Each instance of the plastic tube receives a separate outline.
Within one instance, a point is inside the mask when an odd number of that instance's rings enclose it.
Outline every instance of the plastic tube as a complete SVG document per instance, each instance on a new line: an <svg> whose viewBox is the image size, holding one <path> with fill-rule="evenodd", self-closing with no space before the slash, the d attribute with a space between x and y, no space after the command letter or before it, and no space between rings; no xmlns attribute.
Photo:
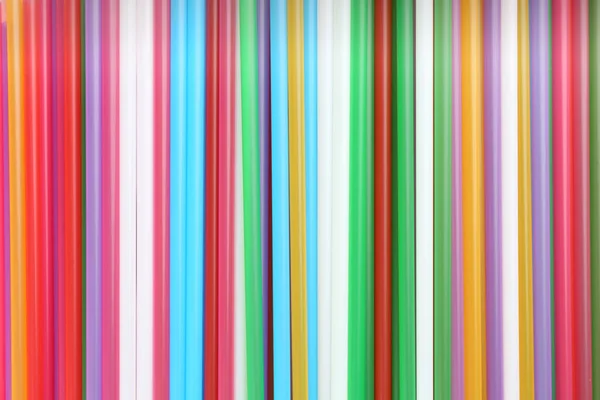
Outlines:
<svg viewBox="0 0 600 400"><path fill-rule="evenodd" d="M85 8L86 52L86 183L86 322L86 392L88 400L100 399L102 395L101 390L101 298L101 200L101 122L100 109L101 105L100 50L100 2L92 0L86 0Z"/></svg>
<svg viewBox="0 0 600 400"><path fill-rule="evenodd" d="M464 399L464 330L463 277L463 260L462 173L462 127L461 57L461 29L460 0L453 0L452 9L452 272L452 399Z"/></svg>
<svg viewBox="0 0 600 400"><path fill-rule="evenodd" d="M86 398L86 338L87 334L86 329L87 320L86 299L86 291L87 279L86 275L87 265L87 256L86 249L87 245L86 230L86 207L87 203L86 194L86 129L87 125L86 116L86 67L85 32L86 31L85 24L86 19L85 8L85 4L86 0L78 0L80 4L80 28L79 32L80 54L79 65L81 70L80 77L80 86L81 90L80 97L81 101L80 112L80 132L81 170L80 174L81 182L81 248L82 246L81 263L81 328L80 332L81 340L81 391L80 395L85 400ZM50 363L53 358L49 356L48 366L47 370L50 370ZM45 173L50 174L50 168L45 168ZM44 9L47 9L47 3L41 3ZM43 21L39 23L48 29L47 25ZM49 225L47 237L50 237Z"/></svg>
<svg viewBox="0 0 600 400"><path fill-rule="evenodd" d="M205 173L205 86L206 62L205 33L206 25L205 4L204 0L187 0L186 75L186 216L186 291L185 318L186 322L185 343L186 354L195 354L195 357L185 357L185 382L187 395L196 398L201 397L204 390L203 382L204 372L204 267L205 243L204 239Z"/></svg>
<svg viewBox="0 0 600 400"><path fill-rule="evenodd" d="M434 360L434 395L439 398L451 398L452 348L452 206L452 80L452 0L437 0L434 5L434 91L434 127L433 146L434 166L433 175L434 181L433 192L435 193L433 210L434 292Z"/></svg>
<svg viewBox="0 0 600 400"><path fill-rule="evenodd" d="M374 393L373 312L373 270L374 266L373 251L373 189L373 56L373 8L370 3L354 0L351 3L350 113L350 146L349 271L349 316L348 393L351 398L372 398Z"/></svg>
<svg viewBox="0 0 600 400"><path fill-rule="evenodd" d="M219 98L218 85L218 16L219 2L215 0L207 0L206 7L206 153L206 170L205 174L206 186L205 214L206 218L205 233L205 295L204 356L204 395L208 398L217 398L217 377L218 361L217 357L218 345L217 297L218 273L217 245L218 225L217 215L219 206L217 188L217 171L219 135L218 128L218 102Z"/></svg>
<svg viewBox="0 0 600 400"><path fill-rule="evenodd" d="M153 42L147 39L153 36L153 0L136 0L136 95L137 99L136 110L136 123L137 127L136 142L136 186L137 202L136 217L137 235L136 239L137 277L136 308L137 312L136 333L136 395L140 398L154 399L153 373L154 367L153 331L154 279L153 271L154 261L154 195L153 169L154 161L154 122L153 116L154 92L154 53Z"/></svg>
<svg viewBox="0 0 600 400"><path fill-rule="evenodd" d="M291 301L291 327L292 389L292 398L308 398L308 367L307 294L306 276L307 268L306 237L306 204L305 133L304 72L304 13L303 2L299 0L289 0L288 5L288 75L289 97L289 162L290 186L289 191L290 199Z"/></svg>
<svg viewBox="0 0 600 400"><path fill-rule="evenodd" d="M434 243L433 220L434 163L433 158L433 90L433 58L434 29L433 0L415 2L415 81L415 112L416 131L415 135L415 170L416 256L416 350L417 398L432 398L434 382L434 343L433 322L434 314L433 247Z"/></svg>
<svg viewBox="0 0 600 400"><path fill-rule="evenodd" d="M11 272L10 276L11 308L11 349L12 394L14 398L27 398L28 394L27 321L26 314L27 300L26 278L27 264L25 243L26 233L26 225L25 206L26 194L24 168L23 96L22 55L22 2L10 0L7 4L7 23L8 91L9 104L14 107L9 107L9 120L14 122L9 125L10 204Z"/></svg>
<svg viewBox="0 0 600 400"><path fill-rule="evenodd" d="M235 135L235 86L236 82L235 57L235 37L236 31L235 8L236 2L232 0L221 1L218 13L219 21L219 50L218 57L219 71L218 84L219 88L218 127L219 136L218 149L218 257L220 267L218 273L218 398L232 399L234 395L233 375L234 369L234 233Z"/></svg>
<svg viewBox="0 0 600 400"><path fill-rule="evenodd" d="M548 85L549 81L548 6L546 1L530 0L530 25L531 111L531 164L532 184L531 188L532 204L533 291L534 345L534 387L536 395L541 398L552 398L553 393L552 376L552 344L551 293L550 198L550 176L549 117L549 96Z"/></svg>
<svg viewBox="0 0 600 400"><path fill-rule="evenodd" d="M596 23L600 20L600 3L592 0L589 4L589 44L590 100L589 104L590 126L590 236L591 262L591 295L592 329L593 333L600 331L600 210L598 206L600 202L600 81L599 77L600 69L600 24ZM593 397L600 397L600 335L596 334L592 336L592 375Z"/></svg>
<svg viewBox="0 0 600 400"><path fill-rule="evenodd" d="M0 2L0 153L2 157L0 164L0 227L2 234L2 239L0 243L0 262L2 266L0 273L0 322L4 325L0 329L0 393L6 398L11 398L10 355L10 251L10 236L9 191L8 144L8 91L7 68L6 17L5 2Z"/></svg>
<svg viewBox="0 0 600 400"><path fill-rule="evenodd" d="M332 320L331 335L332 339L331 356L331 398L347 398L349 386L348 373L349 331L348 324L349 318L348 309L349 297L348 286L349 270L348 266L349 246L349 195L350 103L350 71L351 15L350 0L334 0L333 43L333 98L332 120L334 121L332 135L333 146L332 161L332 275L331 291L332 295Z"/></svg>
<svg viewBox="0 0 600 400"><path fill-rule="evenodd" d="M502 323L503 353L503 376L504 382L503 389L505 398L518 398L520 373L519 368L519 319L515 317L519 312L519 297L515 295L518 291L519 277L519 268L518 254L519 246L518 223L518 195L518 104L515 100L518 94L518 41L517 0L506 0L501 3L501 85L501 132L502 215L502 305L503 319Z"/></svg>
<svg viewBox="0 0 600 400"><path fill-rule="evenodd" d="M492 399L503 399L503 356L502 321L502 202L501 192L502 174L501 167L501 70L500 66L501 54L501 24L500 20L501 6L501 1L486 1L484 7L484 125L485 207L486 229L485 233L486 255L486 326L487 334L486 341L487 363L487 396Z"/></svg>
<svg viewBox="0 0 600 400"><path fill-rule="evenodd" d="M244 245L245 267L246 323L247 371L247 392L249 398L263 398L265 393L264 382L264 367L262 301L261 235L260 224L261 220L260 199L260 148L258 104L258 80L256 0L241 0L240 5L240 44L242 120L242 136L244 203Z"/></svg>
<svg viewBox="0 0 600 400"><path fill-rule="evenodd" d="M187 0L173 0L171 4L171 22L170 27L171 33L170 84L171 88L170 107L170 201L170 299L169 303L170 315L170 330L169 334L170 346L169 359L170 382L169 393L171 398L185 398L186 322L186 220L186 161L186 68ZM203 246L200 242L196 246Z"/></svg>
<svg viewBox="0 0 600 400"><path fill-rule="evenodd" d="M461 26L462 92L462 120L463 124L462 145L463 188L464 266L464 296L465 398L483 398L486 392L485 311L484 285L485 281L485 247L483 149L483 72L482 41L483 37L482 26L482 3L474 0L461 0Z"/></svg>
<svg viewBox="0 0 600 400"><path fill-rule="evenodd" d="M391 284L392 234L391 230L392 214L391 190L392 156L391 134L392 112L391 94L392 86L392 2L388 0L375 1L374 11L375 25L375 73L374 104L375 116L374 135L375 163L374 167L375 183L374 199L375 203L374 235L375 251L374 273L375 279L374 301L375 311L375 363L374 367L375 385L375 398L391 398L392 340Z"/></svg>
<svg viewBox="0 0 600 400"><path fill-rule="evenodd" d="M393 235L395 242L393 248L393 323L393 398L416 398L416 358L415 255L415 161L414 147L415 141L415 105L414 90L415 86L414 57L414 2L407 0L397 2L394 18L395 39L394 68L394 78L396 127L393 136L394 181L393 186Z"/></svg>
<svg viewBox="0 0 600 400"><path fill-rule="evenodd" d="M263 343L263 351L265 367L264 374L265 395L267 399L273 398L273 339L272 316L271 267L272 263L271 250L272 237L271 232L271 170L270 166L271 144L270 60L269 46L270 38L270 24L269 11L270 5L268 0L257 0L257 26L258 84L260 168L261 245L262 269Z"/></svg>
<svg viewBox="0 0 600 400"><path fill-rule="evenodd" d="M589 89L588 10L588 0L578 0L570 3L572 23L571 61L572 99L573 125L572 129L573 151L573 204L571 217L573 221L573 295L574 355L574 398L591 398L592 394L591 320L590 289L590 209L589 118Z"/></svg>
<svg viewBox="0 0 600 400"><path fill-rule="evenodd" d="M333 52L333 0L318 1L317 18L317 60L318 64L317 81L317 107L318 128L317 159L318 179L317 186L318 196L317 225L318 270L317 274L318 286L318 357L318 398L329 398L331 394L332 302L332 219L333 205L332 201L333 191L332 170L333 140Z"/></svg>
<svg viewBox="0 0 600 400"><path fill-rule="evenodd" d="M530 75L529 66L529 23L528 0L519 0L518 25L518 93L519 121L518 140L519 198L518 202L519 228L519 326L520 372L520 397L525 398L532 398L534 394L534 369L533 326L532 249L531 227L531 161L530 138L530 93L529 79Z"/></svg>
<svg viewBox="0 0 600 400"><path fill-rule="evenodd" d="M287 399L291 397L290 323L290 245L289 206L288 111L287 17L287 0L277 0L272 2L270 7L271 93L272 104L271 115L271 141L272 195L273 269L272 273L273 281L273 387L275 400Z"/></svg>

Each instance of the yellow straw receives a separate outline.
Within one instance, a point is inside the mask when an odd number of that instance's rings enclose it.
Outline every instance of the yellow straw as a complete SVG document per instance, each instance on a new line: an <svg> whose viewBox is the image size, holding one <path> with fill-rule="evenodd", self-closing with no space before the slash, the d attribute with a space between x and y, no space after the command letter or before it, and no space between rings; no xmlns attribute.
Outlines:
<svg viewBox="0 0 600 400"><path fill-rule="evenodd" d="M530 115L529 111L530 101L529 76L529 23L528 0L518 0L518 132L518 204L519 272L519 338L520 394L522 399L534 399L533 328L532 259L531 181L530 144Z"/></svg>
<svg viewBox="0 0 600 400"><path fill-rule="evenodd" d="M27 399L27 329L26 306L25 201L24 144L22 94L22 34L22 0L7 0L7 20L9 119L10 213L11 260L10 267L11 315L11 339L12 397L16 399Z"/></svg>
<svg viewBox="0 0 600 400"><path fill-rule="evenodd" d="M461 0L462 105L463 139L462 145L463 159L463 194L464 252L464 287L465 399L486 399L485 307L485 233L484 210L483 113L482 5L481 0Z"/></svg>
<svg viewBox="0 0 600 400"><path fill-rule="evenodd" d="M304 117L303 30L303 0L288 0L288 65L289 97L289 157L290 179L290 225L291 281L292 349L292 391L294 399L306 399L308 395L307 310L306 277L306 224L305 215L306 203L305 196Z"/></svg>

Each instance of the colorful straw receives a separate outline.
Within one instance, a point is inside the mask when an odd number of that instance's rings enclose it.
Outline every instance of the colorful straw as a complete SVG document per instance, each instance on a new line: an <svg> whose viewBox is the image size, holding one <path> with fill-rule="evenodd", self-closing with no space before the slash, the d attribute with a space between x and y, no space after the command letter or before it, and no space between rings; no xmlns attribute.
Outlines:
<svg viewBox="0 0 600 400"><path fill-rule="evenodd" d="M571 1L572 35L571 50L572 108L573 116L572 137L573 153L572 157L573 177L573 204L571 217L573 221L573 291L574 363L574 398L591 398L592 394L591 317L590 288L590 216L589 123L589 85L588 12L588 0Z"/></svg>
<svg viewBox="0 0 600 400"><path fill-rule="evenodd" d="M86 352L86 396L88 400L100 399L102 395L101 388L101 356L102 352L101 333L101 262L102 258L101 247L101 146L101 99L100 92L101 88L100 65L100 2L92 0L86 0L85 9L85 16L86 42L85 46L87 71L86 76L86 213Z"/></svg>
<svg viewBox="0 0 600 400"><path fill-rule="evenodd" d="M308 369L307 292L306 277L307 267L306 240L306 198L305 139L304 66L304 17L303 2L299 0L288 0L288 74L289 96L289 141L290 207L291 303L291 320L292 398L308 398Z"/></svg>
<svg viewBox="0 0 600 400"><path fill-rule="evenodd" d="M137 207L136 184L136 170L137 150L136 133L137 129L136 118L136 106L137 102L136 89L136 1L120 2L119 17L119 126L119 168L119 208L119 266L119 340L118 344L119 376L119 399L136 398L136 373L135 369L136 359L136 321L137 315L135 294L137 289L136 280L136 211Z"/></svg>
<svg viewBox="0 0 600 400"><path fill-rule="evenodd" d="M170 241L170 299L169 303L170 315L170 325L169 338L170 342L169 355L170 385L169 390L170 398L185 398L186 326L186 237L186 130L186 70L187 0L173 0L171 4L171 31L170 85L171 89L170 106Z"/></svg>
<svg viewBox="0 0 600 400"><path fill-rule="evenodd" d="M79 109L80 113L80 132L81 172L80 176L81 180L81 243L82 249L81 260L81 290L82 296L81 305L81 377L82 381L81 388L81 395L84 400L86 399L86 338L87 334L86 329L87 320L86 305L86 287L87 283L86 274L87 267L86 238L86 217L87 213L86 206L87 202L86 195L86 128L87 124L86 117L86 69L85 64L87 55L85 48L85 23L86 19L85 8L85 4L86 0L79 0L80 4L80 28L79 32L80 58L79 63L81 68L80 79L80 93L81 105ZM44 6L44 11L48 8L46 3L40 3ZM46 174L50 172L50 168L46 168ZM135 307L134 302L132 302L132 307ZM43 42L48 42L45 38ZM50 356L48 364L52 358Z"/></svg>
<svg viewBox="0 0 600 400"><path fill-rule="evenodd" d="M464 399L464 356L463 273L463 269L462 184L462 107L461 100L462 96L461 89L461 29L460 0L453 0L452 7L452 145L452 257L452 362L451 387L453 399Z"/></svg>
<svg viewBox="0 0 600 400"><path fill-rule="evenodd" d="M332 171L333 141L333 58L333 0L318 1L317 18L317 61L318 65L317 78L317 106L318 116L317 161L318 175L317 180L318 202L317 209L318 285L318 311L318 398L327 398L331 396L332 316L332 219L333 205L332 201L333 191Z"/></svg>
<svg viewBox="0 0 600 400"><path fill-rule="evenodd" d="M501 45L501 2L492 0L484 3L484 154L485 170L484 174L485 188L485 207L486 229L485 233L486 247L486 326L487 334L486 341L487 363L487 394L490 399L503 399L503 349L502 326L502 248L501 145Z"/></svg>
<svg viewBox="0 0 600 400"><path fill-rule="evenodd" d="M219 47L218 61L219 69L218 84L219 88L218 123L219 140L218 145L218 256L219 267L218 275L218 398L234 399L234 387L233 383L234 369L234 300L236 295L234 291L234 245L235 153L235 72L235 39L236 31L235 18L236 2L232 0L221 1L218 13L219 21Z"/></svg>
<svg viewBox="0 0 600 400"><path fill-rule="evenodd" d="M272 179L272 227L273 269L272 273L273 307L273 398L278 400L291 398L290 321L290 235L289 206L288 109L287 19L287 0L278 0L271 3L270 9L271 99L271 120L272 148L271 157Z"/></svg>
<svg viewBox="0 0 600 400"><path fill-rule="evenodd" d="M408 0L397 2L394 18L395 39L394 79L396 128L393 134L393 150L392 157L394 161L393 204L393 275L393 368L393 398L414 398L416 394L416 360L415 265L415 164L414 147L415 143L414 54L414 3Z"/></svg>
<svg viewBox="0 0 600 400"><path fill-rule="evenodd" d="M434 182L434 164L433 127L434 101L433 97L434 87L433 82L434 70L433 66L434 54L434 29L433 0L415 2L415 89L415 124L415 214L416 228L415 232L416 272L416 360L416 372L417 396L433 397L434 388L434 336L433 331L434 319L434 272L433 268L434 224L434 204L433 200Z"/></svg>
<svg viewBox="0 0 600 400"><path fill-rule="evenodd" d="M10 346L10 246L9 233L10 229L9 198L9 191L8 144L8 92L7 69L6 16L5 3L0 1L0 123L0 153L2 157L0 164L0 227L2 234L2 239L0 243L0 262L2 266L0 273L0 321L3 326L0 331L0 394L7 398L11 398L11 378L10 373L11 369Z"/></svg>
<svg viewBox="0 0 600 400"><path fill-rule="evenodd" d="M541 398L552 398L553 389L552 380L552 344L551 276L550 213L550 185L551 177L550 172L549 121L549 82L548 5L546 1L530 0L530 25L531 111L531 174L532 216L533 280L534 355L535 393Z"/></svg>
<svg viewBox="0 0 600 400"><path fill-rule="evenodd" d="M218 311L217 307L218 277L219 266L217 257L218 211L220 207L217 190L217 171L219 134L218 129L218 102L219 98L218 85L218 18L219 0L207 0L206 5L206 161L205 177L206 181L205 220L205 298L204 351L204 395L208 398L217 398L218 342Z"/></svg>
<svg viewBox="0 0 600 400"><path fill-rule="evenodd" d="M600 397L600 335L597 334L600 330L600 208L596 206L600 203L600 81L599 77L600 67L600 24L596 23L600 20L600 2L592 0L589 4L589 44L590 100L589 104L590 126L590 213L591 284L592 330L592 375L593 397Z"/></svg>
<svg viewBox="0 0 600 400"><path fill-rule="evenodd" d="M185 319L186 323L185 340L185 349L187 354L196 354L198 357L185 357L185 377L186 393L193 398L200 398L204 390L203 382L204 338L204 225L205 187L204 183L205 173L205 98L206 48L205 33L206 25L204 0L187 0L186 75L186 186L186 254Z"/></svg>
<svg viewBox="0 0 600 400"><path fill-rule="evenodd" d="M486 366L485 285L485 246L483 152L483 65L482 44L483 34L482 29L483 19L481 2L473 0L461 0L461 35L462 81L462 120L463 124L462 145L463 218L464 236L463 248L464 254L464 292L465 398L483 398L486 392Z"/></svg>
<svg viewBox="0 0 600 400"><path fill-rule="evenodd" d="M170 41L169 34L170 12L168 0L154 0L154 30L153 34L154 50L154 129L153 133L154 139L153 187L154 203L154 236L153 240L154 262L154 312L153 327L154 333L153 342L154 350L153 379L154 395L158 398L167 398L169 391L169 282L170 277L169 254L170 244L168 232L169 222L169 165L170 121L169 104L170 92L169 77Z"/></svg>
<svg viewBox="0 0 600 400"><path fill-rule="evenodd" d="M392 343L391 278L392 239L391 224L392 219L391 194L392 153L391 136L392 109L391 100L392 56L392 2L388 0L380 0L375 2L374 13L375 23L375 71L374 75L375 83L374 99L375 117L374 135L375 157L374 173L375 177L375 191L374 195L375 207L374 232L375 254L374 272L375 280L374 300L375 310L375 364L374 369L376 398L391 398Z"/></svg>
<svg viewBox="0 0 600 400"><path fill-rule="evenodd" d="M351 5L350 111L350 152L349 265L349 293L348 394L351 399L370 398L374 394L373 357L373 269L374 265L373 252L373 84L372 42L373 8L370 3L352 0Z"/></svg>
<svg viewBox="0 0 600 400"><path fill-rule="evenodd" d="M262 312L262 278L260 190L260 148L258 103L257 17L256 0L240 0L240 49L242 125L243 179L243 196L245 279L246 313L247 380L247 394L249 398L263 398L265 393L264 382L263 323Z"/></svg>
<svg viewBox="0 0 600 400"><path fill-rule="evenodd" d="M434 351L434 392L437 398L451 398L452 352L452 158L452 100L452 0L436 0L434 4L435 9L434 20L435 24L434 31L434 159L434 218L433 222L434 236Z"/></svg>
<svg viewBox="0 0 600 400"><path fill-rule="evenodd" d="M10 245L11 265L10 282L11 304L11 354L12 394L14 398L28 398L27 319L27 299L26 276L27 266L25 242L26 234L26 225L25 205L26 195L24 165L23 99L22 42L22 2L11 0L7 2L7 20L8 94L9 104L14 106L9 108L9 121L15 121L9 124L9 137L10 217Z"/></svg>
<svg viewBox="0 0 600 400"><path fill-rule="evenodd" d="M270 58L269 49L270 35L269 0L257 0L257 21L258 81L260 162L260 187L262 274L263 334L263 351L265 366L264 375L265 395L267 399L273 398L273 344L272 311L271 272L272 258L271 245L272 241L271 232L271 169L270 165L271 145L271 112L270 89Z"/></svg>

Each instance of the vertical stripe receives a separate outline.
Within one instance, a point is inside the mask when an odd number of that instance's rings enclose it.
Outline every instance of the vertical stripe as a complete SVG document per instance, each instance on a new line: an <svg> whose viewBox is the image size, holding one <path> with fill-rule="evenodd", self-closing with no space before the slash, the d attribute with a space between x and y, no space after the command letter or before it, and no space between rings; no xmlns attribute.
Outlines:
<svg viewBox="0 0 600 400"><path fill-rule="evenodd" d="M11 398L10 355L10 291L9 287L10 275L10 244L9 231L10 227L9 200L9 183L8 178L9 174L8 157L8 94L6 34L6 5L4 1L0 5L0 152L2 159L0 163L0 227L2 234L2 238L0 242L0 262L2 266L0 273L0 322L3 326L0 329L0 394L7 398Z"/></svg>

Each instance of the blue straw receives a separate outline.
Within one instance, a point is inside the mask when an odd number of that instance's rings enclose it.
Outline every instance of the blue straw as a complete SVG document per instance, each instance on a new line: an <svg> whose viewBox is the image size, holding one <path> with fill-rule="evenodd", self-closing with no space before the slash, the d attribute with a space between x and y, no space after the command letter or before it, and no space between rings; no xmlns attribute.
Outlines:
<svg viewBox="0 0 600 400"><path fill-rule="evenodd" d="M287 0L271 0L270 17L271 74L272 162L272 215L273 247L272 283L273 295L273 379L275 400L286 400L291 398L290 321L290 289L289 208L288 143L288 113L287 18Z"/></svg>

